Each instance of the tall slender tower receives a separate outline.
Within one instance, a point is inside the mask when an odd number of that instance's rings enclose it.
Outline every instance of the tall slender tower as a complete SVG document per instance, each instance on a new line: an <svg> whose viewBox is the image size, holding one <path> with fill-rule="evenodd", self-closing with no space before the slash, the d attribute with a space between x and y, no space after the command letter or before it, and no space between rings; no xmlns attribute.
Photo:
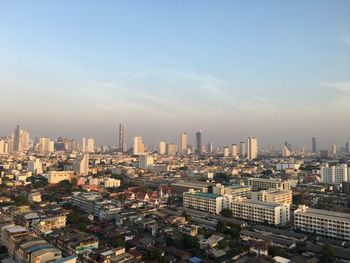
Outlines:
<svg viewBox="0 0 350 263"><path fill-rule="evenodd" d="M20 149L20 134L21 132L20 127L21 126L17 125L14 131L13 140L13 151L19 151Z"/></svg>
<svg viewBox="0 0 350 263"><path fill-rule="evenodd" d="M188 136L186 132L182 132L184 133L181 133L180 142L180 148L179 150L180 154L185 154L187 153L188 145Z"/></svg>
<svg viewBox="0 0 350 263"><path fill-rule="evenodd" d="M123 124L119 124L119 150L124 151L124 126Z"/></svg>
<svg viewBox="0 0 350 263"><path fill-rule="evenodd" d="M258 139L254 138L249 137L248 140L248 147L247 158L250 160L256 159L258 150L257 144L257 140Z"/></svg>
<svg viewBox="0 0 350 263"><path fill-rule="evenodd" d="M196 134L196 153L200 155L202 154L202 130L199 130Z"/></svg>
<svg viewBox="0 0 350 263"><path fill-rule="evenodd" d="M246 155L246 150L245 143L246 142L242 141L240 143L240 148L239 152L240 150L240 155L241 157L245 157Z"/></svg>
<svg viewBox="0 0 350 263"><path fill-rule="evenodd" d="M316 139L315 137L312 137L312 153L316 153L317 152L317 148Z"/></svg>

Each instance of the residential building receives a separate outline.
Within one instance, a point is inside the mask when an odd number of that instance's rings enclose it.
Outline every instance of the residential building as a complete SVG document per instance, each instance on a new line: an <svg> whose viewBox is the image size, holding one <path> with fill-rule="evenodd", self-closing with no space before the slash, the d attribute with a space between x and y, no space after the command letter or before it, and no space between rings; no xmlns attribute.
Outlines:
<svg viewBox="0 0 350 263"><path fill-rule="evenodd" d="M134 137L134 143L133 154L136 155L140 155L144 154L145 150L143 142L142 137Z"/></svg>
<svg viewBox="0 0 350 263"><path fill-rule="evenodd" d="M80 210L87 213L93 213L94 209L95 203L101 200L102 198L100 194L99 193L91 192L74 192L73 194L72 201L73 205L79 209Z"/></svg>
<svg viewBox="0 0 350 263"><path fill-rule="evenodd" d="M139 168L141 169L148 170L153 170L154 165L154 161L152 156L148 155L144 155L140 156Z"/></svg>
<svg viewBox="0 0 350 263"><path fill-rule="evenodd" d="M73 171L78 175L87 176L89 172L89 154L80 154L82 155L78 155L73 163Z"/></svg>
<svg viewBox="0 0 350 263"><path fill-rule="evenodd" d="M256 159L257 158L258 148L257 144L257 140L258 139L249 137L248 140L248 147L247 158L250 160Z"/></svg>
<svg viewBox="0 0 350 263"><path fill-rule="evenodd" d="M179 153L182 154L187 154L188 148L188 134L186 132L182 132L184 133L181 133L180 142L180 146Z"/></svg>
<svg viewBox="0 0 350 263"><path fill-rule="evenodd" d="M186 207L208 212L211 213L220 214L222 209L222 205L223 197L220 195L211 193L197 192L193 190L191 190L188 192L183 193L183 206Z"/></svg>
<svg viewBox="0 0 350 263"><path fill-rule="evenodd" d="M266 190L271 189L290 190L290 185L288 181L280 179L269 178L249 178L248 181L248 185L251 186L253 191L254 191Z"/></svg>
<svg viewBox="0 0 350 263"><path fill-rule="evenodd" d="M338 184L339 184L345 181L349 181L349 176L348 171L349 173L349 168L347 164L343 164L336 166L329 166L329 164L325 164L320 170L321 182L326 183L333 184L331 183Z"/></svg>
<svg viewBox="0 0 350 263"><path fill-rule="evenodd" d="M230 202L227 208L232 209L233 217L238 219L250 221L258 223L265 223L273 225L285 225L290 219L290 204L281 204L250 200L250 199L237 198Z"/></svg>
<svg viewBox="0 0 350 263"><path fill-rule="evenodd" d="M48 183L51 184L57 184L62 181L66 180L71 181L74 176L74 171L50 171L48 174Z"/></svg>
<svg viewBox="0 0 350 263"><path fill-rule="evenodd" d="M304 205L300 205L298 209L294 211L294 227L303 231L326 237L350 241L350 213L342 213L331 211L310 208Z"/></svg>
<svg viewBox="0 0 350 263"><path fill-rule="evenodd" d="M268 189L270 190L262 190L258 192L252 192L252 200L257 200L265 202L275 203L279 203L281 204L285 203L290 204L292 203L292 191L290 190Z"/></svg>

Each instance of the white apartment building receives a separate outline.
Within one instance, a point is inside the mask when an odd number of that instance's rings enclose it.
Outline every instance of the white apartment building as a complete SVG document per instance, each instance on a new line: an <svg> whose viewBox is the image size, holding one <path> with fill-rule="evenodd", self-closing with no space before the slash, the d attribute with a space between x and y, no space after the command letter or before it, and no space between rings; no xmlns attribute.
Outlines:
<svg viewBox="0 0 350 263"><path fill-rule="evenodd" d="M266 202L283 204L284 203L291 204L292 202L292 191L290 190L268 189L270 190L262 190L258 192L252 192L251 194L252 200L261 201Z"/></svg>
<svg viewBox="0 0 350 263"><path fill-rule="evenodd" d="M77 207L78 209L87 213L93 213L94 209L95 203L101 200L102 198L100 194L99 193L89 192L76 192L74 193L73 194L72 201L73 205Z"/></svg>
<svg viewBox="0 0 350 263"><path fill-rule="evenodd" d="M217 194L201 192L197 192L192 189L188 192L183 193L183 206L186 207L217 214L220 214L222 210L223 204L223 198L221 195Z"/></svg>
<svg viewBox="0 0 350 263"><path fill-rule="evenodd" d="M253 191L255 191L266 190L271 189L290 190L290 183L281 179L276 179L272 178L266 179L268 178L249 178L248 181L248 185L251 186Z"/></svg>
<svg viewBox="0 0 350 263"><path fill-rule="evenodd" d="M321 182L330 184L332 183L339 184L345 181L349 181L349 176L350 170L347 164L343 164L336 166L330 166L326 163L320 170Z"/></svg>
<svg viewBox="0 0 350 263"><path fill-rule="evenodd" d="M340 213L336 212L310 208L304 205L300 205L298 209L294 211L294 227L303 231L311 233L315 233L318 235L330 238L340 239L350 241L350 214L346 213Z"/></svg>
<svg viewBox="0 0 350 263"><path fill-rule="evenodd" d="M259 223L265 223L273 225L285 225L290 219L290 204L281 204L266 202L250 200L250 199L237 198L229 203L227 208L231 209L235 218Z"/></svg>

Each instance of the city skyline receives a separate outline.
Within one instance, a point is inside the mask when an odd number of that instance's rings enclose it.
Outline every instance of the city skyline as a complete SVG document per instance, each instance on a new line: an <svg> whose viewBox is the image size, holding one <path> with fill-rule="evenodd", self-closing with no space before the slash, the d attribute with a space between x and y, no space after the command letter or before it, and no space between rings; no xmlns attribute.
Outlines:
<svg viewBox="0 0 350 263"><path fill-rule="evenodd" d="M33 134L54 137L62 135L75 138L86 136L95 138L100 145L115 145L115 123L124 123L127 127L126 139L130 144L133 136L141 135L148 144L157 144L158 140L175 141L183 130L188 132L189 140L193 142L193 135L199 128L204 131L203 144L211 140L218 145L232 144L253 134L265 145L280 146L286 139L294 145L309 147L311 137L317 137L319 148L329 148L333 143L341 145L350 138L350 124L347 120L347 114L350 110L349 52L350 48L350 18L347 11L350 7L349 1L321 1L317 4L294 1L282 4L275 1L262 3L258 1L234 3L226 1L219 5L211 1L201 1L201 5L189 2L160 4L156 1L144 3L126 2L110 2L106 5L94 2L64 1L57 3L46 3L40 2L20 3L13 1L0 3L0 59L2 63L0 67L0 112L8 114L0 114L0 135L9 134L18 122Z"/></svg>

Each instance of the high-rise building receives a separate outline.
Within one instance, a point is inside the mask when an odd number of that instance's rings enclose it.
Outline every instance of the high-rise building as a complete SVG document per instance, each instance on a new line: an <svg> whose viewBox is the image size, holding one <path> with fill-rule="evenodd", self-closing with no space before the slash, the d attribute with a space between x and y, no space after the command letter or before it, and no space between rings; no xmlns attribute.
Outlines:
<svg viewBox="0 0 350 263"><path fill-rule="evenodd" d="M80 154L82 155L78 155L73 163L73 169L76 174L84 176L87 176L89 172L89 155L87 154Z"/></svg>
<svg viewBox="0 0 350 263"><path fill-rule="evenodd" d="M134 145L133 154L135 155L139 155L144 154L145 151L143 142L142 137L134 137Z"/></svg>
<svg viewBox="0 0 350 263"><path fill-rule="evenodd" d="M159 154L161 155L165 155L167 150L166 147L166 142L164 141L160 141L159 146Z"/></svg>
<svg viewBox="0 0 350 263"><path fill-rule="evenodd" d="M237 144L232 144L232 155L235 159L238 158L238 149Z"/></svg>
<svg viewBox="0 0 350 263"><path fill-rule="evenodd" d="M21 130L20 135L19 143L19 147L18 149L19 151L28 150L30 147L30 136L28 132L24 130Z"/></svg>
<svg viewBox="0 0 350 263"><path fill-rule="evenodd" d="M312 137L312 153L317 153L317 149L316 138L314 137Z"/></svg>
<svg viewBox="0 0 350 263"><path fill-rule="evenodd" d="M3 154L5 154L5 141L2 139L0 139L0 155Z"/></svg>
<svg viewBox="0 0 350 263"><path fill-rule="evenodd" d="M119 150L123 151L125 150L124 147L124 126L123 124L119 124Z"/></svg>
<svg viewBox="0 0 350 263"><path fill-rule="evenodd" d="M230 151L228 146L225 146L223 149L223 155L224 157L228 157L230 155Z"/></svg>
<svg viewBox="0 0 350 263"><path fill-rule="evenodd" d="M94 139L90 138L87 140L87 145L86 149L88 153L93 153L95 148L94 143Z"/></svg>
<svg viewBox="0 0 350 263"><path fill-rule="evenodd" d="M50 138L46 137L42 137L39 139L38 150L41 153L50 153L54 151L54 141L51 141Z"/></svg>
<svg viewBox="0 0 350 263"><path fill-rule="evenodd" d="M256 159L257 158L258 148L257 143L257 139L255 138L250 138L249 136L248 141L248 149L247 158L250 160Z"/></svg>
<svg viewBox="0 0 350 263"><path fill-rule="evenodd" d="M200 155L202 154L202 132L200 129L196 134L196 153Z"/></svg>
<svg viewBox="0 0 350 263"><path fill-rule="evenodd" d="M144 155L140 157L139 168L146 170L151 170L153 169L153 165L154 161L152 156L146 155Z"/></svg>
<svg viewBox="0 0 350 263"><path fill-rule="evenodd" d="M321 182L325 183L334 184L339 184L345 181L349 181L348 174L350 172L350 168L346 164L342 164L337 166L330 166L327 164L323 165L320 170Z"/></svg>
<svg viewBox="0 0 350 263"><path fill-rule="evenodd" d="M348 141L347 143L346 141L345 148L345 153L350 154L350 141Z"/></svg>
<svg viewBox="0 0 350 263"><path fill-rule="evenodd" d="M20 136L21 130L19 125L17 125L14 131L13 136L13 151L20 151Z"/></svg>
<svg viewBox="0 0 350 263"><path fill-rule="evenodd" d="M207 147L207 151L208 153L212 153L213 151L213 143L211 142L209 142Z"/></svg>
<svg viewBox="0 0 350 263"><path fill-rule="evenodd" d="M177 155L176 154L176 145L173 143L169 143L167 146L167 154L169 157Z"/></svg>
<svg viewBox="0 0 350 263"><path fill-rule="evenodd" d="M188 149L188 134L186 132L182 132L184 133L181 133L180 142L180 147L179 152L182 154L186 154Z"/></svg>
<svg viewBox="0 0 350 263"><path fill-rule="evenodd" d="M332 155L336 155L337 152L337 148L336 144L333 144L331 149L331 153Z"/></svg>
<svg viewBox="0 0 350 263"><path fill-rule="evenodd" d="M282 156L285 157L289 157L291 154L289 148L284 145L282 148Z"/></svg>
<svg viewBox="0 0 350 263"><path fill-rule="evenodd" d="M81 146L81 150L84 154L86 151L86 138L84 137L82 139Z"/></svg>
<svg viewBox="0 0 350 263"><path fill-rule="evenodd" d="M246 157L246 150L245 143L246 142L242 141L240 143L240 151L239 149L240 153L241 158L242 157Z"/></svg>

